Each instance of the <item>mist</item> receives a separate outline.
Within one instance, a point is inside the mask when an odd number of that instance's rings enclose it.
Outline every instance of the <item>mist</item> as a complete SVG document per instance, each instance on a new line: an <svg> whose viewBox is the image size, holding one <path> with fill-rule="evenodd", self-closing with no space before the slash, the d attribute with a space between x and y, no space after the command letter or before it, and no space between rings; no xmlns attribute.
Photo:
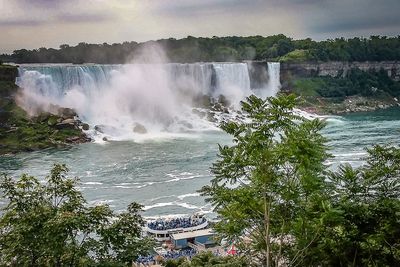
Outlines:
<svg viewBox="0 0 400 267"><path fill-rule="evenodd" d="M248 63L201 63L187 64L167 63L168 59L163 49L155 44L150 44L133 53L130 63L122 65L82 65L28 66L20 68L20 76L17 83L22 89L18 97L18 104L33 116L43 111L54 113L57 106L71 108L76 111L80 119L91 126L89 132L95 140L138 140L166 137L186 136L203 131L215 130L218 122L239 108L241 100L256 92L262 96L274 95L279 87L279 65L275 74L272 70L260 72L267 76L270 71L273 76L261 79L268 81L252 91ZM219 100L223 96L225 106L212 110Z"/></svg>

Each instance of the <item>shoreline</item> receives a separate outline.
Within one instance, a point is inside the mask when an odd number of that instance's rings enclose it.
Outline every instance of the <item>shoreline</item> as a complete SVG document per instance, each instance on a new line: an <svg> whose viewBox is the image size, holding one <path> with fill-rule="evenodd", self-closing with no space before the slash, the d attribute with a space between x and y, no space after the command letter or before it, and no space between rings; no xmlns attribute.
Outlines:
<svg viewBox="0 0 400 267"><path fill-rule="evenodd" d="M302 103L296 107L305 112L314 114L319 115L343 115L356 113L373 112L381 110L384 110L396 107L400 107L400 104L396 98L387 98L383 99L366 97L358 96L346 97L343 101L337 101L336 99L332 99L319 97L301 97Z"/></svg>

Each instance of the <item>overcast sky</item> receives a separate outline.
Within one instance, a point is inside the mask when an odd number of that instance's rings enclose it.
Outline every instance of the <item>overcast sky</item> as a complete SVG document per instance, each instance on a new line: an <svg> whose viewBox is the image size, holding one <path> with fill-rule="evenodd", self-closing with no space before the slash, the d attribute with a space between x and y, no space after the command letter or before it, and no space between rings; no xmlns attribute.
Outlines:
<svg viewBox="0 0 400 267"><path fill-rule="evenodd" d="M22 48L57 47L61 44L75 45L80 42L97 43L111 43L127 41L143 41L169 37L182 38L188 35L197 36L230 36L269 35L281 33L297 39L309 37L319 40L341 36L348 37L357 36L384 35L395 36L400 35L400 0L0 0L0 53Z"/></svg>

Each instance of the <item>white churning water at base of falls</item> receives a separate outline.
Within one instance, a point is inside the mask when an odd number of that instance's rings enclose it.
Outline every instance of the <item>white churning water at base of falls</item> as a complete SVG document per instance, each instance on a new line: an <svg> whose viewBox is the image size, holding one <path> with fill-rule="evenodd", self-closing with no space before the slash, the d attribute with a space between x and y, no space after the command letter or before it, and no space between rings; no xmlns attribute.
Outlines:
<svg viewBox="0 0 400 267"><path fill-rule="evenodd" d="M251 77L249 73L249 67L251 63L203 63L183 64L171 63L169 64L137 64L115 65L24 65L20 66L17 84L21 87L23 92L18 101L29 113L33 114L39 111L49 111L53 105L72 108L76 110L80 118L85 122L89 123L92 129L96 125L101 125L104 131L114 140L139 139L144 136L135 134L132 129L136 123L142 124L147 130L146 137L150 139L168 135L186 135L194 132L215 129L215 125L191 112L199 99L204 99L205 95L217 101L222 94L231 105L230 108L237 109L241 100L253 93L263 97L275 95L280 89L279 73L279 63L258 64L258 68L262 69L260 77ZM259 79L259 88L251 88L252 79Z"/></svg>

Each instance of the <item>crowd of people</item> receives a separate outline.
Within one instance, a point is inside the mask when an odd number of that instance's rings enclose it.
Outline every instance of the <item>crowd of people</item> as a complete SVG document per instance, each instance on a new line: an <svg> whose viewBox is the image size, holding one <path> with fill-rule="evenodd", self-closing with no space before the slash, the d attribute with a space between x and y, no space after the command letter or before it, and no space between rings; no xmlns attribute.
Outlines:
<svg viewBox="0 0 400 267"><path fill-rule="evenodd" d="M196 250L192 248L187 248L189 249L184 249L177 251L168 251L167 254L163 255L163 256L165 260L172 259L177 259L182 257L186 257L190 259L195 255L197 254L197 252Z"/></svg>
<svg viewBox="0 0 400 267"><path fill-rule="evenodd" d="M201 218L195 217L191 217L187 218L173 218L166 220L159 219L155 221L148 222L148 227L153 230L160 230L160 231L173 229L180 228L188 228L197 226L205 222L207 220L203 217L199 217Z"/></svg>
<svg viewBox="0 0 400 267"><path fill-rule="evenodd" d="M155 262L155 256L153 255L149 255L147 256L139 256L137 260L136 259L136 263L140 264L149 265L154 264Z"/></svg>
<svg viewBox="0 0 400 267"><path fill-rule="evenodd" d="M190 259L197 254L196 250L192 248L187 248L189 249L184 249L177 251L169 251L161 256L165 260L173 259L177 259L183 257ZM147 256L141 256L135 261L140 264L149 265L155 263L156 259L157 256L151 255Z"/></svg>

